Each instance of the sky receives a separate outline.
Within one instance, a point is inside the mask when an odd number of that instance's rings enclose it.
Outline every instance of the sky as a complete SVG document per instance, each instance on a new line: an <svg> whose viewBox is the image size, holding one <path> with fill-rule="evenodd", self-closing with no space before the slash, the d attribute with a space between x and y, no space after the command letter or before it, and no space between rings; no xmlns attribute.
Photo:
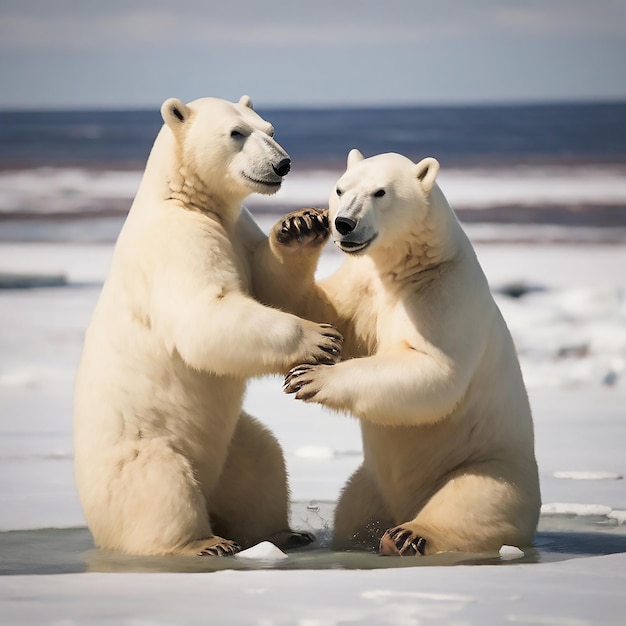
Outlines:
<svg viewBox="0 0 626 626"><path fill-rule="evenodd" d="M567 101L626 100L626 2L620 0L174 0L0 0L0 109L156 107L172 95L187 101L210 95L234 100L247 93L258 106L312 106Z"/></svg>

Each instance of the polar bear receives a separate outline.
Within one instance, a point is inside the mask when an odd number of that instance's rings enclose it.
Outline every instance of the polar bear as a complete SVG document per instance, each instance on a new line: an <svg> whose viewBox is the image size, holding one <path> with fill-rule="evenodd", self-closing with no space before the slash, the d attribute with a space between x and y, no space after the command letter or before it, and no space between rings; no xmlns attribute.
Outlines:
<svg viewBox="0 0 626 626"><path fill-rule="evenodd" d="M362 429L364 461L343 489L336 511L334 530L336 547L378 547L383 554L416 555L453 551L478 552L498 550L503 544L530 546L538 519L540 495L531 412L512 337L495 303L472 246L436 182L440 163L429 157L416 164L400 154L383 154L366 159L355 149L348 155L347 170L331 193L329 211L301 210L276 223L268 240L259 244L256 255L274 280L265 280L259 297L314 319L330 320L344 334L343 360L336 364L304 364L293 369L286 378L284 390L299 399L358 416ZM347 257L335 274L315 284L313 274L322 245L326 240L329 224L333 240Z"/></svg>
<svg viewBox="0 0 626 626"><path fill-rule="evenodd" d="M291 164L288 155L273 138L273 127L255 113L246 95L237 103L205 97L188 104L169 98L162 106L163 126L150 153L138 191L116 244L111 267L87 330L75 385L74 412L75 476L82 507L97 547L137 554L225 555L267 538L282 546L311 542L310 534L291 532L288 521L288 490L284 459L276 439L241 408L247 377L286 372L298 362L331 363L338 358L342 337L333 329L262 305L251 297L249 258L239 220L242 199L254 192L270 194L278 189Z"/></svg>

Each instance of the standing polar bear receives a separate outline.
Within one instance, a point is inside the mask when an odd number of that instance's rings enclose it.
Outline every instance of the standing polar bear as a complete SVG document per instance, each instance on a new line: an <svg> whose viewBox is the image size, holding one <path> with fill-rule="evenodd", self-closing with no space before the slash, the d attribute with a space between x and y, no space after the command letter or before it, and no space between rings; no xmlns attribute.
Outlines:
<svg viewBox="0 0 626 626"><path fill-rule="evenodd" d="M283 546L310 542L311 536L289 530L287 482L283 454L273 436L241 408L247 377L284 372L299 362L333 363L340 352L341 337L335 330L259 304L251 296L249 261L238 222L242 200L252 192L275 193L291 164L286 153L274 140L272 126L255 113L246 95L236 104L208 97L187 104L175 99L167 100L160 109L165 123L152 148L140 187L117 242L112 264L86 335L75 387L74 415L76 483L87 522L98 547L138 554L229 554L265 538Z"/></svg>
<svg viewBox="0 0 626 626"><path fill-rule="evenodd" d="M344 361L333 365L304 365L294 368L286 378L285 391L299 399L350 413L361 419L364 461L345 486L336 510L334 530L337 546L378 546L383 554L414 555L453 551L474 552L498 550L503 544L530 545L539 515L540 497L531 412L514 345L469 241L435 181L440 164L430 157L416 164L398 154L384 154L366 159L355 149L348 156L347 170L331 194L329 213L303 209L280 221L257 251L259 263L274 264L272 280L264 280L261 298L315 319L329 319L344 334ZM315 284L313 274L330 222L333 241L348 256L336 274Z"/></svg>

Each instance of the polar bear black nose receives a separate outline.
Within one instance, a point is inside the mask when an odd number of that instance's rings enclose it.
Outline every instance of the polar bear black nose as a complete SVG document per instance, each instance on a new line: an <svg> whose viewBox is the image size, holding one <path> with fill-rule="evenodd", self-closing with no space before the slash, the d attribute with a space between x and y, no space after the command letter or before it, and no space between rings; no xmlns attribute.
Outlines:
<svg viewBox="0 0 626 626"><path fill-rule="evenodd" d="M338 232L342 235L346 235L353 231L357 223L353 220L349 218L343 217L337 217L335 220L335 226Z"/></svg>
<svg viewBox="0 0 626 626"><path fill-rule="evenodd" d="M275 174L282 177L286 175L290 170L290 166L291 162L289 158L284 158L279 162L277 166L272 165L273 170Z"/></svg>

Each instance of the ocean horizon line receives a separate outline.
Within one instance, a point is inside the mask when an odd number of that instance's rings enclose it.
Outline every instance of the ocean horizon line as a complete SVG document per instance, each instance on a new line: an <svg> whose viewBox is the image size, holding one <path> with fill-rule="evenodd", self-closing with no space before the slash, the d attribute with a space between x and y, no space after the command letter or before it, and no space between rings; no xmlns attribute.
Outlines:
<svg viewBox="0 0 626 626"><path fill-rule="evenodd" d="M336 111L371 111L432 109L532 109L566 107L626 106L626 97L618 98L568 98L512 100L412 102L391 102L387 103L373 102L368 103L332 102L315 104L293 103L266 103L253 101L256 110L280 112L291 111L313 112ZM125 104L101 106L64 104L60 105L44 105L0 106L0 115L28 114L75 113L79 112L92 113L103 113L130 112L145 113L159 110L162 102L156 102L152 104ZM188 101L190 102L206 96L199 96Z"/></svg>

